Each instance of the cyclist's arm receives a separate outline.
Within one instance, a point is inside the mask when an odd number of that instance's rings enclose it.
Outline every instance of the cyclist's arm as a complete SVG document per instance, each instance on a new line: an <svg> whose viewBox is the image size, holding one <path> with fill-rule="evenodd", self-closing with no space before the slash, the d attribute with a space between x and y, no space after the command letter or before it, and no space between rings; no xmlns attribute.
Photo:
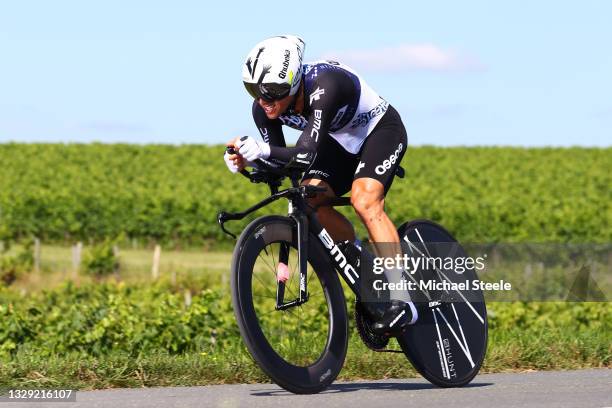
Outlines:
<svg viewBox="0 0 612 408"><path fill-rule="evenodd" d="M337 84L330 81L318 81L313 88L319 91L318 99L312 98L308 120L308 124L303 131L294 147L271 146L270 151L270 159L281 160L287 162L299 155L310 154L312 157L316 152L318 147L325 137L329 137L330 126L338 107L338 103L340 94ZM308 94L304 98L311 98Z"/></svg>
<svg viewBox="0 0 612 408"><path fill-rule="evenodd" d="M254 100L252 108L252 113L254 121L264 141L272 146L278 146L285 147L286 143L282 129L282 123L280 119L268 119L262 107Z"/></svg>
<svg viewBox="0 0 612 408"><path fill-rule="evenodd" d="M282 129L282 123L280 119L268 119L262 107L255 100L253 103L252 110L253 118L263 140L271 146L276 146L285 147L286 143ZM279 166L283 166L289 161L284 161L280 159L272 158L268 158L266 162L270 165L278 167ZM258 167L252 163L248 163L248 165Z"/></svg>

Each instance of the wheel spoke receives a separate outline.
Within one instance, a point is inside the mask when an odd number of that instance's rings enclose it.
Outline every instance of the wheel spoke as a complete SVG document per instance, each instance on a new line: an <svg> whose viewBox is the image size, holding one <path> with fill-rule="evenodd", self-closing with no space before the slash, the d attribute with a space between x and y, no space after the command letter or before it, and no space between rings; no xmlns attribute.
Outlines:
<svg viewBox="0 0 612 408"><path fill-rule="evenodd" d="M262 288L269 296L270 297L275 297L274 293L272 293L268 286L268 285L265 284L257 274L254 274L251 276L255 277L260 284Z"/></svg>
<svg viewBox="0 0 612 408"><path fill-rule="evenodd" d="M299 299L300 290L299 283L299 260L297 249L289 243L282 241L277 241L260 248L255 258L251 282L251 293L256 317L262 332L268 343L282 359L292 364L302 367L306 367L311 365L320 358L321 354L325 351L330 327L329 322L330 314L324 290L318 277L312 278L316 273L311 264L307 263L308 278L306 283L312 291L308 293L310 301L282 310L276 310L276 300L275 285L278 285L277 276L278 265L282 262L286 264L290 274L289 278L285 283L285 302ZM273 279L268 271L272 271Z"/></svg>
<svg viewBox="0 0 612 408"><path fill-rule="evenodd" d="M276 300L276 297L274 296L268 296L253 294L252 296L254 297L268 299Z"/></svg>
<svg viewBox="0 0 612 408"><path fill-rule="evenodd" d="M260 254L258 256L266 265L267 267L268 265L269 270L271 270L275 278L276 278L276 268L269 263L266 259L267 258L262 257L260 252ZM269 257L269 255L266 250L266 253ZM265 247L264 248L265 250Z"/></svg>

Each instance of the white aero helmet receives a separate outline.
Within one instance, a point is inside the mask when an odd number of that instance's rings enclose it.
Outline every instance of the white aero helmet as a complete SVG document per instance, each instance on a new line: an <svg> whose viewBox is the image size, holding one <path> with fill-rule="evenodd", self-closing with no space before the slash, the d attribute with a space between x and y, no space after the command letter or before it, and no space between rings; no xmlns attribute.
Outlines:
<svg viewBox="0 0 612 408"><path fill-rule="evenodd" d="M269 38L257 44L249 53L243 66L242 71L243 82L249 94L256 99L261 98L268 101L274 101L297 93L301 81L302 71L302 60L305 47L305 43L301 38L291 35L283 35Z"/></svg>

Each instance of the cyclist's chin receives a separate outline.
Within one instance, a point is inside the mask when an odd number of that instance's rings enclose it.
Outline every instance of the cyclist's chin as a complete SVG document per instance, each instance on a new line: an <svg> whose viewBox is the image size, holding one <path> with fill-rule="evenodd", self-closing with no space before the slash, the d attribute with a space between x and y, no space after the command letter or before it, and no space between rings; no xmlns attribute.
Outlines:
<svg viewBox="0 0 612 408"><path fill-rule="evenodd" d="M282 105L277 102L275 102L271 104L263 104L261 105L268 119L277 119L282 113Z"/></svg>
<svg viewBox="0 0 612 408"><path fill-rule="evenodd" d="M260 98L258 102L263 109L268 119L276 119L284 113L290 105L292 100L292 96L288 95L288 96L282 99L272 102L267 102Z"/></svg>
<svg viewBox="0 0 612 408"><path fill-rule="evenodd" d="M282 113L278 110L271 113L266 113L267 118L272 120L277 119L281 114Z"/></svg>

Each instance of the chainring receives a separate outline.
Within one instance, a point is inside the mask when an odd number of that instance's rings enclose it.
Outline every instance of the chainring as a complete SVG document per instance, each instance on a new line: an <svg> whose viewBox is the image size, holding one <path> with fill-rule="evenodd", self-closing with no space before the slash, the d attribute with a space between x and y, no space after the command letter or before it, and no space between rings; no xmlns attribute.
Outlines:
<svg viewBox="0 0 612 408"><path fill-rule="evenodd" d="M360 302L355 301L355 309L354 313L357 331L361 339L368 348L375 351L380 351L385 349L389 342L389 337L375 333L371 329L372 320L364 313L364 309Z"/></svg>

